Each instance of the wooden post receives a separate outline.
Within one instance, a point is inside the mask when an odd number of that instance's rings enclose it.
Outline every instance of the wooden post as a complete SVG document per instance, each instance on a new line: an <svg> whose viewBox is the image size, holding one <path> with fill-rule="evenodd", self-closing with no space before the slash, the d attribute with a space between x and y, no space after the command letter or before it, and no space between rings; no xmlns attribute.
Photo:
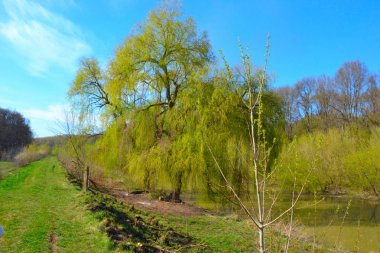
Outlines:
<svg viewBox="0 0 380 253"><path fill-rule="evenodd" d="M85 193L88 189L89 187L89 166L87 165L83 173L83 178L82 189Z"/></svg>

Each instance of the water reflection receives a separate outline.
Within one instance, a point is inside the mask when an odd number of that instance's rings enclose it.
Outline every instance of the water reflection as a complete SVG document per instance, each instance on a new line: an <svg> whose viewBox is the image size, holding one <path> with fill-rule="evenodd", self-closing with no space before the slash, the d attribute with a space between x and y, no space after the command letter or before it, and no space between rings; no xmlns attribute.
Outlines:
<svg viewBox="0 0 380 253"><path fill-rule="evenodd" d="M379 225L380 209L380 202L356 199L352 199L345 197L315 197L311 195L302 195L296 205L295 216L299 222L305 225L315 225L319 226L332 225L340 225L344 216L344 224L350 225L357 225L359 220L362 225L376 226ZM220 214L224 214L239 213L239 207L230 203L205 202L195 204L201 204L201 206L210 208ZM273 217L281 213L291 206L291 196L287 195L284 195L277 199L277 202L274 206L272 213ZM184 195L185 202L195 203L199 196L193 195ZM268 209L271 204L269 197L267 199ZM346 210L347 212L345 217Z"/></svg>
<svg viewBox="0 0 380 253"><path fill-rule="evenodd" d="M295 214L296 218L303 224L309 226L314 225L318 226L333 225L339 225L343 223L347 225L357 225L359 221L361 225L372 226L376 226L379 224L379 220L380 204L379 202L373 202L362 200L352 200L345 198L338 198L327 198L315 204L315 200L308 198L303 198L298 204ZM281 207L290 204L290 201L282 200Z"/></svg>
<svg viewBox="0 0 380 253"><path fill-rule="evenodd" d="M315 236L318 242L332 249L338 249L339 247L356 252L380 252L380 202L346 198L348 197L317 197L306 195L300 197L295 210L294 216L297 223L302 225L304 230L311 238ZM239 213L239 207L230 203L221 203L203 202L203 206L209 207L220 214L224 214ZM275 217L291 206L291 196L283 195L278 200L272 211L272 217ZM187 195L185 198L187 202L194 203L197 198L199 201L199 196ZM272 204L269 201L267 209ZM244 218L245 216L241 211L240 213Z"/></svg>

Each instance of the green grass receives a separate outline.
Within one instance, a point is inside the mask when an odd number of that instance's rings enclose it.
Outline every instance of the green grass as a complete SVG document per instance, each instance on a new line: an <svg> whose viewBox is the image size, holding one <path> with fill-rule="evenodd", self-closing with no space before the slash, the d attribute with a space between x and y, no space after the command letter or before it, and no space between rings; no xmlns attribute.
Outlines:
<svg viewBox="0 0 380 253"><path fill-rule="evenodd" d="M187 233L198 241L209 245L213 252L255 252L257 248L254 243L256 239L256 234L247 222L237 221L226 217L212 216L198 216L194 217L172 216L160 216L160 222L167 226L171 226L175 229L182 232Z"/></svg>
<svg viewBox="0 0 380 253"><path fill-rule="evenodd" d="M110 243L105 233L100 232L97 221L82 202L83 195L66 178L63 168L59 166L57 160L51 157L31 164L15 171L0 182L0 224L4 227L5 235L0 240L0 252L52 252L52 247L58 252L110 252Z"/></svg>
<svg viewBox="0 0 380 253"><path fill-rule="evenodd" d="M257 229L247 220L240 220L235 216L224 216L226 217L208 215L204 216L189 217L177 216L166 216L158 215L162 224L173 227L176 231L186 233L195 239L199 244L203 243L209 246L212 250L212 252L254 252L258 251L257 243L258 237ZM266 234L266 244L268 252L282 252L284 247L285 237L272 229L268 228ZM312 246L310 242L297 239L296 240L293 235L290 246L290 252L312 252ZM315 248L315 252L329 252L319 246Z"/></svg>
<svg viewBox="0 0 380 253"><path fill-rule="evenodd" d="M0 161L0 169L5 168L7 168L14 165L12 162L8 162Z"/></svg>
<svg viewBox="0 0 380 253"><path fill-rule="evenodd" d="M0 161L0 173L6 174L5 173L5 172L15 167L15 164L11 162L8 162Z"/></svg>
<svg viewBox="0 0 380 253"><path fill-rule="evenodd" d="M14 169L15 164L11 162L6 162L0 161L0 181L10 172Z"/></svg>

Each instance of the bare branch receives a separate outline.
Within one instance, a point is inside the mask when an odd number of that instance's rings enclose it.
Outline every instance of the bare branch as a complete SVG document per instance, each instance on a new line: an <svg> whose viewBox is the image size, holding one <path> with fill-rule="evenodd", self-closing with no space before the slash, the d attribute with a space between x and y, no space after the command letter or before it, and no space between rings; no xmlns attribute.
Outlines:
<svg viewBox="0 0 380 253"><path fill-rule="evenodd" d="M260 227L260 223L256 220L240 198L235 191L226 177L221 168L210 147L209 145L208 148L216 164L218 169L227 185L227 186L232 192L237 200L238 200L239 204L243 209L247 215L254 223L257 227Z"/></svg>

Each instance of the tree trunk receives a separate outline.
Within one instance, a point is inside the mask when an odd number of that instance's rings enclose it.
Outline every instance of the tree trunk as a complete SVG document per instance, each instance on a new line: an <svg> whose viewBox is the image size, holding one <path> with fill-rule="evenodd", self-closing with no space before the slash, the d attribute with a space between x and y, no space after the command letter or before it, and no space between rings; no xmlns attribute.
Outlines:
<svg viewBox="0 0 380 253"><path fill-rule="evenodd" d="M372 190L375 195L375 196L379 196L375 186L374 184L370 179L366 173L364 173L364 175L368 181L369 184Z"/></svg>
<svg viewBox="0 0 380 253"><path fill-rule="evenodd" d="M377 196L378 198L379 195L374 184L372 183L370 183L372 190L376 197Z"/></svg>
<svg viewBox="0 0 380 253"><path fill-rule="evenodd" d="M170 197L171 201L179 203L180 202L182 202L180 198L181 191L182 187L182 173L180 173L179 177L177 179L176 186L175 184L174 190L170 195Z"/></svg>
<svg viewBox="0 0 380 253"><path fill-rule="evenodd" d="M82 189L84 192L88 192L87 191L89 187L89 166L86 166L86 167L83 172L83 176Z"/></svg>
<svg viewBox="0 0 380 253"><path fill-rule="evenodd" d="M170 198L171 196L171 201L173 202L177 202L177 203L181 202L180 195L180 191L176 190L172 192Z"/></svg>
<svg viewBox="0 0 380 253"><path fill-rule="evenodd" d="M265 251L264 233L264 228L261 223L261 226L259 228L259 247L260 253L264 253Z"/></svg>

